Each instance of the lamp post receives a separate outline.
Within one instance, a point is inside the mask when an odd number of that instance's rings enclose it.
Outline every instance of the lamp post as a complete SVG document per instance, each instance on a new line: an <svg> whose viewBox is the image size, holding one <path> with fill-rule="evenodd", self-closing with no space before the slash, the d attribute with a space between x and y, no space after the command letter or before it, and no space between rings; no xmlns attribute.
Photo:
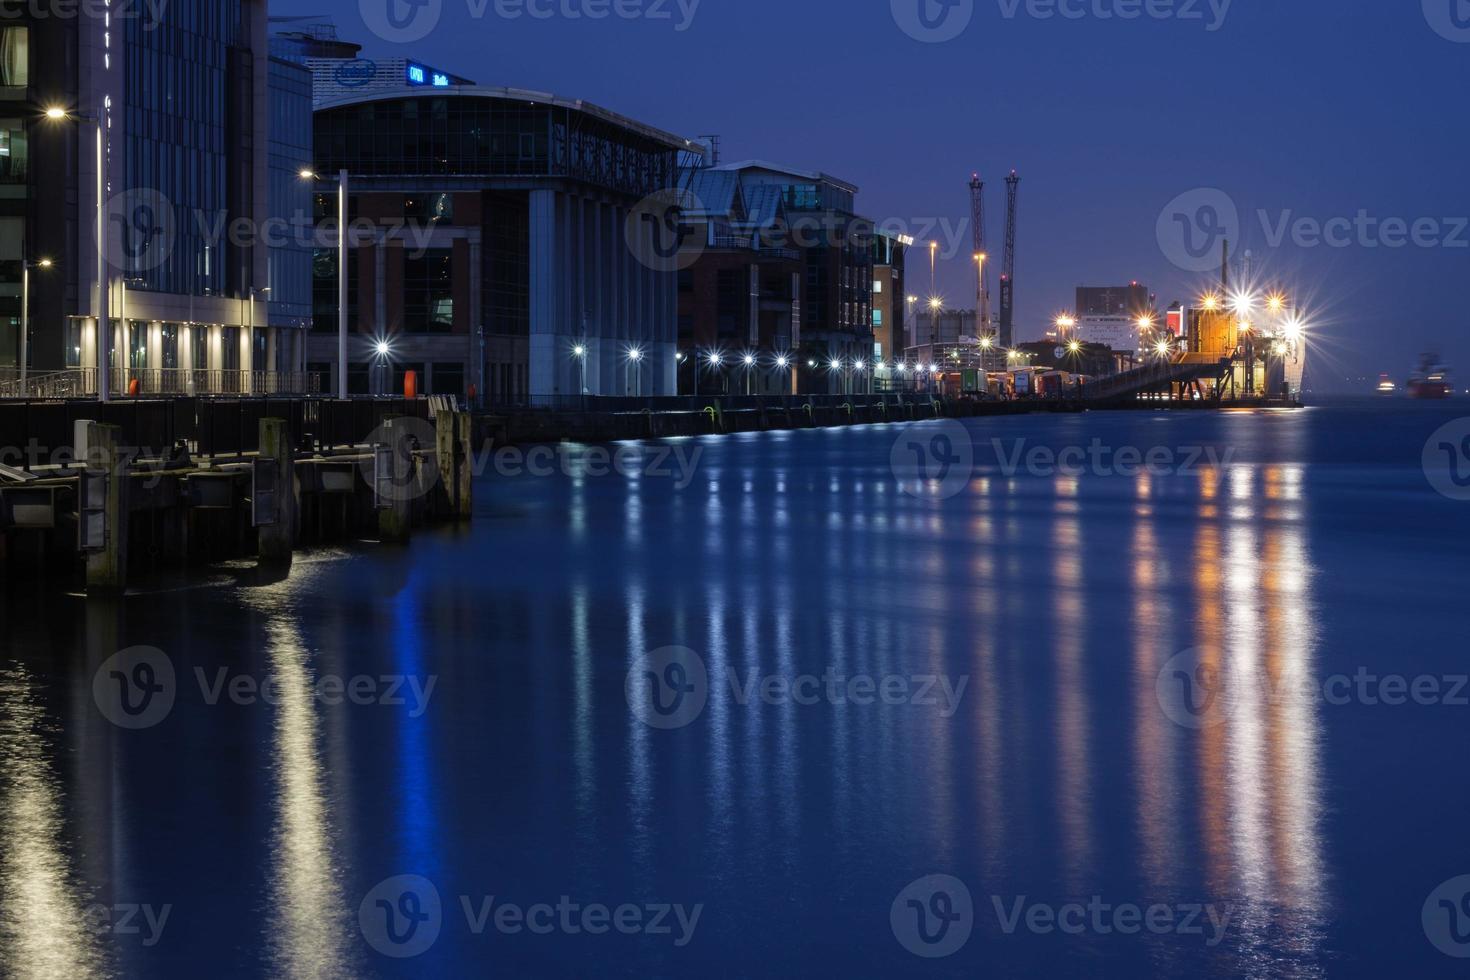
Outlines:
<svg viewBox="0 0 1470 980"><path fill-rule="evenodd" d="M97 341L96 345L98 402L109 402L109 377L111 342L111 327L108 303L106 192L104 137L104 126L99 116L71 113L62 108L54 107L46 110L45 117L54 122L70 119L91 124L96 128L97 204Z"/></svg>
<svg viewBox="0 0 1470 980"><path fill-rule="evenodd" d="M1244 334L1245 374L1245 394L1249 396L1255 394L1255 352L1252 328L1250 318L1254 303L1253 297L1248 293L1238 293L1233 299L1232 306L1238 318L1239 330Z"/></svg>
<svg viewBox="0 0 1470 980"><path fill-rule="evenodd" d="M627 352L627 359L634 371L634 391L635 395L641 396L641 362L643 358L643 352L641 348L632 345Z"/></svg>
<svg viewBox="0 0 1470 980"><path fill-rule="evenodd" d="M36 262L22 261L22 299L19 350L19 379L23 388L27 378L29 353L28 348L29 320L29 292L30 272L31 268L49 269L54 265L51 259L43 259Z"/></svg>
<svg viewBox="0 0 1470 980"><path fill-rule="evenodd" d="M745 374L745 394L748 396L752 394L752 375L753 369L756 363L756 359L754 355L750 353L746 353L742 358Z"/></svg>
<svg viewBox="0 0 1470 980"><path fill-rule="evenodd" d="M349 176L347 169L341 169L338 178L338 267L338 298L339 312L338 335L338 366L336 381L336 397L344 400L347 396L348 298L348 250L347 227ZM303 180L323 180L316 172L304 168L299 174Z"/></svg>
<svg viewBox="0 0 1470 980"><path fill-rule="evenodd" d="M586 377L586 361L588 352L587 347L583 344L577 344L572 349L572 353L579 365L579 394L585 398L587 394Z"/></svg>

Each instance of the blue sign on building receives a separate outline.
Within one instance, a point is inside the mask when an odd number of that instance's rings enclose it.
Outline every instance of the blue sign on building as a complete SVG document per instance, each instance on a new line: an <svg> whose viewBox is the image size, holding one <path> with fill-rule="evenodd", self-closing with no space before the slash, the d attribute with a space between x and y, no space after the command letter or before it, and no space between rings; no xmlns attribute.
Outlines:
<svg viewBox="0 0 1470 980"><path fill-rule="evenodd" d="M450 76L446 73L431 70L421 65L410 63L407 67L407 83L416 86L451 87Z"/></svg>
<svg viewBox="0 0 1470 980"><path fill-rule="evenodd" d="M336 79L339 84L346 87L359 87L367 84L373 80L377 72L377 66L375 62L365 59L358 59L342 63L336 70Z"/></svg>

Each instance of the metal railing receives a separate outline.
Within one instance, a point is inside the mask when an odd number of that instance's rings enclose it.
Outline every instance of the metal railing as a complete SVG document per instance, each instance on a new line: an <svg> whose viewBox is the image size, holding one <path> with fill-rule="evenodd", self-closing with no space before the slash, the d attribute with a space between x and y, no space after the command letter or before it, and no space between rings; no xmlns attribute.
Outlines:
<svg viewBox="0 0 1470 980"><path fill-rule="evenodd" d="M110 373L109 392L115 398L139 396L244 396L311 395L320 393L320 376L311 372L283 372L224 370L164 369L131 369L113 368ZM0 399L48 399L88 397L97 395L97 368L80 368L28 377L25 381L0 377Z"/></svg>

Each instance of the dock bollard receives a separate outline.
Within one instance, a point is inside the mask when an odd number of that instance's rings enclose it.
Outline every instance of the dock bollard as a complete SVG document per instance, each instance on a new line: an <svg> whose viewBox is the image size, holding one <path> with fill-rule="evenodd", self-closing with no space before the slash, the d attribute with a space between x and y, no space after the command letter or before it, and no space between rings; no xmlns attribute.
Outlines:
<svg viewBox="0 0 1470 980"><path fill-rule="evenodd" d="M252 481L252 496L253 522L257 528L257 547L259 560L264 563L291 563L293 554L296 522L294 453L285 419L264 418L259 421L259 450Z"/></svg>
<svg viewBox="0 0 1470 980"><path fill-rule="evenodd" d="M415 482L413 476L414 458L410 441L410 418L400 417L384 421L381 430L383 441L374 447L374 488L378 519L379 538L386 543L407 543L410 536L412 508Z"/></svg>
<svg viewBox="0 0 1470 980"><path fill-rule="evenodd" d="M78 496L79 520L82 526L81 546L86 553L86 582L88 591L103 593L119 592L126 588L127 577L128 501L128 458L119 445L121 427L88 422L86 426L86 471L81 479L83 487Z"/></svg>

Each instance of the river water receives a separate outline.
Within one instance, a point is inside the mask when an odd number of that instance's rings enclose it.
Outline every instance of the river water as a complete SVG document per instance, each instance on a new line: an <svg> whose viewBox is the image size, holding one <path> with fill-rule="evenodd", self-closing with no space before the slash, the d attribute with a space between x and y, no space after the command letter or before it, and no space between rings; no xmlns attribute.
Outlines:
<svg viewBox="0 0 1470 980"><path fill-rule="evenodd" d="M583 450L523 459L501 454L478 484L472 525L418 534L406 551L367 543L302 555L284 578L241 564L141 583L116 602L8 590L0 678L0 963L14 977L1302 976L1461 975L1470 944L1467 790L1470 501L1456 500L1454 440L1431 440L1455 406L1362 401L1284 412L1087 414L757 434L626 447L613 473Z"/></svg>

